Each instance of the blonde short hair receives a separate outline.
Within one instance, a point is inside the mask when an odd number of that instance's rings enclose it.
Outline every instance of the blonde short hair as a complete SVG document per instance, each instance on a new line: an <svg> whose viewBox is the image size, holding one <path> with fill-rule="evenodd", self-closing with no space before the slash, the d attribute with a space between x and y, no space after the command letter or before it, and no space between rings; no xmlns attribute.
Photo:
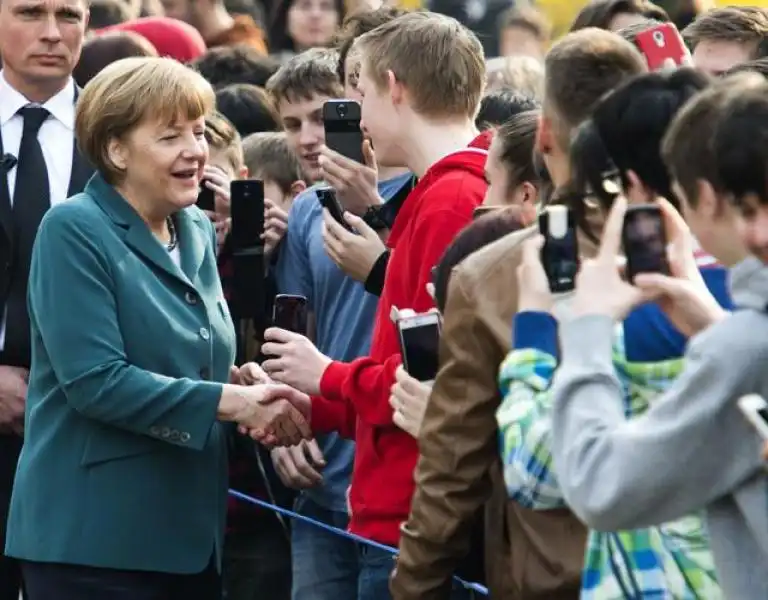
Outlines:
<svg viewBox="0 0 768 600"><path fill-rule="evenodd" d="M380 90L387 86L388 71L392 72L408 91L415 111L427 117L436 118L475 117L484 88L485 68L483 49L477 37L468 29L451 17L429 12L411 12L396 18L359 37L355 43L355 51L360 52L366 71Z"/></svg>
<svg viewBox="0 0 768 600"><path fill-rule="evenodd" d="M508 89L540 100L543 96L544 80L544 65L541 61L529 56L509 56L505 57L496 57L488 60L486 64L487 76L486 85L488 90Z"/></svg>
<svg viewBox="0 0 768 600"><path fill-rule="evenodd" d="M195 72L170 58L153 58L141 57L123 59L109 65L91 80L81 94L77 105L75 129L79 147L84 155L106 180L113 184L121 179L123 172L114 165L109 157L108 148L111 140L124 137L146 120L154 120L170 123L184 119L193 120L212 114L215 104L214 91L208 82Z"/></svg>

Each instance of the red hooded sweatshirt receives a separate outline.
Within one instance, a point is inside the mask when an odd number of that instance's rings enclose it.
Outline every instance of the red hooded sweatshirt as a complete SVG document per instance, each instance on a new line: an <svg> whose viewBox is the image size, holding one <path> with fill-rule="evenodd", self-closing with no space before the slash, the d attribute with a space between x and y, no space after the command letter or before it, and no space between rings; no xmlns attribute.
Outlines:
<svg viewBox="0 0 768 600"><path fill-rule="evenodd" d="M483 200L487 185L483 174L490 137L482 134L468 148L449 154L431 167L408 196L396 218L387 243L393 250L387 267L385 283L377 311L370 355L349 363L333 362L326 370L321 381L322 398L313 398L312 425L315 432L338 431L345 437L355 437L356 447L350 503L351 507L350 531L381 543L397 546L400 538L400 524L407 519L414 490L414 471L418 456L417 440L393 424L393 410L389 404L390 390L395 381L395 371L402 362L397 331L390 317L391 307L425 312L435 305L426 288L432 270L455 237L471 220L473 211Z"/></svg>

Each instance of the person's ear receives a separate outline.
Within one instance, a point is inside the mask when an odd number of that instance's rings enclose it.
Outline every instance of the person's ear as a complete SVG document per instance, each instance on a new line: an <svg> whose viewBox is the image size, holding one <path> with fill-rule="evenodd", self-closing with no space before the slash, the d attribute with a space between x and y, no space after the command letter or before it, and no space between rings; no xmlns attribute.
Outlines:
<svg viewBox="0 0 768 600"><path fill-rule="evenodd" d="M106 154L109 161L118 171L125 171L127 168L129 152L125 144L117 138L112 138L107 145Z"/></svg>
<svg viewBox="0 0 768 600"><path fill-rule="evenodd" d="M247 166L242 166L237 173L238 179L243 180L245 180L249 178L249 170Z"/></svg>
<svg viewBox="0 0 768 600"><path fill-rule="evenodd" d="M709 181L700 178L697 182L698 202L695 210L708 219L713 220L719 215L721 211L720 200L717 193L712 185Z"/></svg>
<svg viewBox="0 0 768 600"><path fill-rule="evenodd" d="M405 94L405 90L401 82L400 83L392 70L388 70L386 73L386 86L390 96L393 105L400 105L404 100Z"/></svg>
<svg viewBox="0 0 768 600"><path fill-rule="evenodd" d="M307 189L307 185L305 181L301 180L297 180L292 183L290 187L290 193L292 198L294 198L301 193Z"/></svg>
<svg viewBox="0 0 768 600"><path fill-rule="evenodd" d="M549 155L552 151L554 144L554 139L553 126L551 120L546 116L542 114L539 118L539 124L537 130L535 142L535 149L543 155Z"/></svg>
<svg viewBox="0 0 768 600"><path fill-rule="evenodd" d="M538 195L538 190L532 183L525 181L516 187L512 193L511 204L520 208L520 216L523 221L523 225L527 226L535 220L537 211Z"/></svg>

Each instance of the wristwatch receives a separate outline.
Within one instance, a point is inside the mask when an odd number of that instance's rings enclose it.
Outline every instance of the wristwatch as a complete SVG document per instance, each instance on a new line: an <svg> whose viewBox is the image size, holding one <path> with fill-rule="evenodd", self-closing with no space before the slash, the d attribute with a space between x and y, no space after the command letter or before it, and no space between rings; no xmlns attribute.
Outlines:
<svg viewBox="0 0 768 600"><path fill-rule="evenodd" d="M386 205L382 204L377 206L370 206L363 215L362 218L365 223L375 231L382 231L390 228L391 226L387 221L382 210Z"/></svg>

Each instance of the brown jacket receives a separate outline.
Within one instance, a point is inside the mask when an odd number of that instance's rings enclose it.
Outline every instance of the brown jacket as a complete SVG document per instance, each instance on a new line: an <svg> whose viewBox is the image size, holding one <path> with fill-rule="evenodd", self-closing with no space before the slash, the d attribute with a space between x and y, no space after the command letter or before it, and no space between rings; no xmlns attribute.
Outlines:
<svg viewBox="0 0 768 600"><path fill-rule="evenodd" d="M403 525L399 557L391 588L394 600L442 600L448 598L451 578L458 561L468 552L473 514L486 504L485 554L487 581L492 600L578 600L586 539L586 528L567 510L532 511L508 500L500 462L496 413L501 400L497 383L499 366L511 348L511 325L518 298L516 271L521 258L521 242L535 232L534 227L511 234L471 255L454 270L449 287L441 349L441 364L420 432L420 456L415 475L417 485L408 522ZM582 254L594 255L594 245L580 239Z"/></svg>

